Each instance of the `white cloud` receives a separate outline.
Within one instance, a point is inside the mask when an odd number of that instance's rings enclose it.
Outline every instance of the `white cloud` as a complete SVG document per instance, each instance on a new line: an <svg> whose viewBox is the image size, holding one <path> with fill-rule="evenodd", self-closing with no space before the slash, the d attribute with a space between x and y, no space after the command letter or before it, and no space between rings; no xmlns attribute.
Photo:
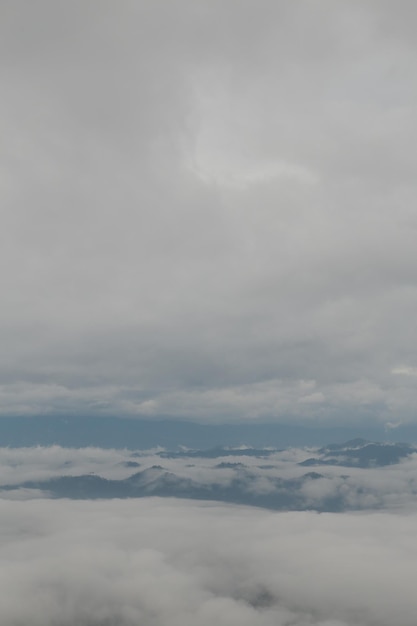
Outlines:
<svg viewBox="0 0 417 626"><path fill-rule="evenodd" d="M414 377L417 376L417 369L416 367L406 366L400 366L392 369L391 372L392 374L402 376L410 376Z"/></svg>
<svg viewBox="0 0 417 626"><path fill-rule="evenodd" d="M320 515L309 513L278 514L229 506L199 505L163 500L96 502L58 502L39 500L28 502L0 502L2 521L0 614L3 623L26 622L49 626L59 623L65 626L78 622L98 626L114 623L131 626L140 623L204 626L215 621L220 625L240 624L258 626L293 624L297 626L349 626L354 624L387 626L400 622L405 626L414 625L416 604L413 575L416 555L416 516L374 515Z"/></svg>

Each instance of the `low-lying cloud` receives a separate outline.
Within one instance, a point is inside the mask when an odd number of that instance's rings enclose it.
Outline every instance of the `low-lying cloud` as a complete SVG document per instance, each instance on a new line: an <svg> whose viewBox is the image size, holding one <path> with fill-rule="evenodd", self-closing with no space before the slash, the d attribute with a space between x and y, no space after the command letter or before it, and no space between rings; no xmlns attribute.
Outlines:
<svg viewBox="0 0 417 626"><path fill-rule="evenodd" d="M0 477L0 498L22 500L41 497L85 499L126 498L140 498L156 496L209 500L255 506L279 510L356 511L378 510L407 512L414 510L414 502L417 495L417 455L412 447L364 443L363 447L341 450L343 455L337 456L335 450L328 453L315 449L292 449L281 451L245 449L233 449L172 453L161 450L134 452L127 450L102 450L98 448L66 449L59 446L1 450ZM363 454L362 457L348 455L349 451L354 454ZM381 455L379 466L377 454Z"/></svg>
<svg viewBox="0 0 417 626"><path fill-rule="evenodd" d="M1 526L0 617L3 624L31 624L38 626L134 626L141 624L156 626L209 626L214 622L222 626L371 626L414 625L417 608L415 589L415 564L417 556L417 515L360 514L273 513L261 510L170 500L148 499L144 500L86 502L35 500L24 502L0 501Z"/></svg>

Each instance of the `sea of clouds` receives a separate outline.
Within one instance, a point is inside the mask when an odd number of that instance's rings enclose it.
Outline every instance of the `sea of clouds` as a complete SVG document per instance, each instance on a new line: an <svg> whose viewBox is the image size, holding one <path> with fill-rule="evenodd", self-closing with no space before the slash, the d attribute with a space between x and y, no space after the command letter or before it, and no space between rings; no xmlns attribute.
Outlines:
<svg viewBox="0 0 417 626"><path fill-rule="evenodd" d="M276 511L239 505L157 497L85 500L49 499L44 492L19 487L24 480L91 473L121 480L136 471L142 471L158 460L179 476L227 482L234 467L218 467L220 458L161 458L156 450L133 453L127 450L65 449L55 446L49 448L1 449L0 484L15 484L15 490L3 491L0 500L0 623L9 626L207 626L342 626L414 626L417 607L415 580L417 556L417 510L413 483L416 472L415 455L393 466L373 468L316 467L327 476L303 484L306 506L319 506L325 491L340 489L340 473L349 472L350 479L344 483L354 511L338 513L318 513L314 511ZM295 449L273 453L268 460L240 455L228 460L247 464L246 470L259 475L258 489L262 489L266 471L289 478L301 475L307 468L297 465L313 451ZM129 462L138 463L138 467L128 467Z"/></svg>
<svg viewBox="0 0 417 626"><path fill-rule="evenodd" d="M49 497L48 480L62 477L93 476L115 481L122 481L135 474L153 470L146 479L149 483L148 495L158 494L156 481L164 474L179 480L189 481L190 486L189 498L197 497L190 487L198 487L212 490L212 499L234 499L238 502L255 503L254 496L296 495L292 505L283 503L285 507L328 511L335 507L340 510L354 510L408 511L417 498L417 454L412 454L395 464L379 467L348 467L320 464L310 468L299 464L312 456L323 457L317 449L294 448L280 451L264 451L267 456L262 456L262 450L256 456L249 456L236 450L234 456L221 455L211 458L190 456L178 457L168 455L161 449L134 452L124 449L112 449L89 448L74 449L57 446L45 447L38 446L31 448L0 448L0 498L25 500L30 498ZM234 496L223 490L236 486L237 480L239 492ZM86 497L103 497L89 486ZM282 508L281 500L270 500L268 506ZM178 495L178 491L172 482L172 496ZM180 495L188 497L187 490L181 487ZM264 505L266 500L259 500L259 504ZM38 490L35 483L40 483ZM55 497L60 493L55 491Z"/></svg>
<svg viewBox="0 0 417 626"><path fill-rule="evenodd" d="M169 499L150 498L146 499L87 501L52 500L0 501L1 528L0 533L0 619L2 624L17 626L157 626L270 626L371 626L414 625L417 606L415 579L417 552L417 513L320 514L312 512L272 512L255 508Z"/></svg>

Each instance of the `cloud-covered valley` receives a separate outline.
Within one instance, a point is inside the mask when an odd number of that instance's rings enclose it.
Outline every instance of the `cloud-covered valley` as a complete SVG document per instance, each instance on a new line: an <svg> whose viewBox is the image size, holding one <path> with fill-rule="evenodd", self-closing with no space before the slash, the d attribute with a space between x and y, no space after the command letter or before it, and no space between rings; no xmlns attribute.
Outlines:
<svg viewBox="0 0 417 626"><path fill-rule="evenodd" d="M215 622L220 626L414 626L416 613L415 566L417 555L417 448L407 444L376 444L359 439L318 448L258 449L247 447L171 451L161 448L145 450L45 447L0 449L0 622L6 626L165 626L208 626Z"/></svg>
<svg viewBox="0 0 417 626"><path fill-rule="evenodd" d="M83 499L170 497L241 504L279 510L353 511L368 510L407 511L414 509L417 493L417 448L407 444L384 444L355 440L347 443L312 449L291 448L286 450L243 448L217 448L210 450L184 450L172 452L161 449L133 452L129 450L103 450L98 448L68 449L57 446L1 450L0 477L0 497L6 499L28 499L41 497Z"/></svg>

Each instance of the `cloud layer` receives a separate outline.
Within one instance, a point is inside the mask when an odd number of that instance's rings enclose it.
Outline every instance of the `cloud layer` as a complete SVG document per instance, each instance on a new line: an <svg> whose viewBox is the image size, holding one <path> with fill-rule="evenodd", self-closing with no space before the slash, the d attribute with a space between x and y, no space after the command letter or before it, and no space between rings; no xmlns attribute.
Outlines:
<svg viewBox="0 0 417 626"><path fill-rule="evenodd" d="M56 447L44 448L1 449L0 480L0 499L13 500L28 500L41 497L82 499L137 498L161 496L252 505L276 510L356 511L414 512L417 492L417 455L413 449L401 450L389 445L376 452L372 445L367 449L341 451L340 455L305 449L291 449L283 451L246 449L222 450L176 455L156 450L133 453L127 450L104 450L93 448L78 450ZM404 455L400 461L394 457L398 452Z"/></svg>
<svg viewBox="0 0 417 626"><path fill-rule="evenodd" d="M281 514L224 506L197 506L179 501L149 499L145 501L63 502L40 501L18 502L0 501L1 517L0 617L5 624L31 623L35 626L73 625L92 626L132 626L143 623L159 626L205 626L215 622L221 626L369 626L414 625L417 607L414 580L417 541L415 516L371 515L333 515L306 513Z"/></svg>
<svg viewBox="0 0 417 626"><path fill-rule="evenodd" d="M416 42L410 27L417 17L414 3L362 2L277 3L269 0L235 2L176 0L169 2L73 2L65 4L42 0L33 7L19 0L1 3L0 38L2 75L0 185L2 211L0 283L3 296L0 317L0 414L71 413L179 416L203 420L318 418L380 417L386 421L414 420L416 353L416 192L415 169Z"/></svg>

